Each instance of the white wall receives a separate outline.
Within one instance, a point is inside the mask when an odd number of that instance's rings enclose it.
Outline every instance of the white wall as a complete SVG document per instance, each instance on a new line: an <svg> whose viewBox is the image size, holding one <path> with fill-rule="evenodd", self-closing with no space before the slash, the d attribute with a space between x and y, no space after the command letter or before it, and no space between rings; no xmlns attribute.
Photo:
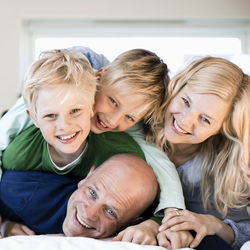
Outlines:
<svg viewBox="0 0 250 250"><path fill-rule="evenodd" d="M250 20L250 0L156 0L127 0L123 1L115 0L94 0L96 1L83 0L0 0L0 53L1 57L0 64L0 112L12 106L15 102L20 91L19 88L20 49L22 41L22 22L26 20L63 19L82 19L125 20L174 20L197 19L227 19L236 20L243 19Z"/></svg>

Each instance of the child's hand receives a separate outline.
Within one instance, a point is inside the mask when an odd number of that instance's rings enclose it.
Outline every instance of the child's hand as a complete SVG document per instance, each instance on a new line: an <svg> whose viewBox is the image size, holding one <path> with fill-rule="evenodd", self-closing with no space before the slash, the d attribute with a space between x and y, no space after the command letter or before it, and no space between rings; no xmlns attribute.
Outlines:
<svg viewBox="0 0 250 250"><path fill-rule="evenodd" d="M158 233L157 237L159 246L166 247L164 248L171 249L177 249L182 248L189 247L194 238L193 237L189 231L182 231L174 232L170 230L172 229L168 229Z"/></svg>
<svg viewBox="0 0 250 250"><path fill-rule="evenodd" d="M115 237L111 240L118 241L122 241L131 242L144 245L156 245L157 243L156 237L158 232L158 229L159 225L155 222L154 221L149 219L137 225L128 227L122 231Z"/></svg>
<svg viewBox="0 0 250 250"><path fill-rule="evenodd" d="M35 235L35 232L30 229L26 226L18 223L7 220L5 220L3 224L3 233L4 237L19 235Z"/></svg>

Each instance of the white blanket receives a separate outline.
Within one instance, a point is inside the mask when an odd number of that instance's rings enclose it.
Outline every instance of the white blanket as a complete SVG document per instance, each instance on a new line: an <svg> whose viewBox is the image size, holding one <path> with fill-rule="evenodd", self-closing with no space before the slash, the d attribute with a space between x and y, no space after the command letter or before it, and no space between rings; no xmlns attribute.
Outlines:
<svg viewBox="0 0 250 250"><path fill-rule="evenodd" d="M123 242L117 242L98 240L89 238L79 237L74 237L52 236L41 235L39 236L14 236L0 239L0 249L3 250L64 250L166 250L166 248L155 246L140 245L131 243ZM188 250L191 248L182 248L182 250Z"/></svg>

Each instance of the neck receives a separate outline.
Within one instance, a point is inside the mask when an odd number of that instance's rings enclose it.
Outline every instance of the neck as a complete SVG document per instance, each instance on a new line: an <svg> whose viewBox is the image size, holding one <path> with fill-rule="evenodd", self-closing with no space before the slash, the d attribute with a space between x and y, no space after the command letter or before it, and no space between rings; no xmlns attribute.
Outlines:
<svg viewBox="0 0 250 250"><path fill-rule="evenodd" d="M50 156L53 161L57 166L62 167L74 161L83 151L86 146L86 142L84 142L81 146L76 152L72 153L69 154L56 151L55 148L50 145L48 145L48 148Z"/></svg>
<svg viewBox="0 0 250 250"><path fill-rule="evenodd" d="M188 161L195 157L195 156L198 152L200 147L200 144L174 144L173 146L172 144L173 150L173 151L168 154L168 155L170 159L175 165L177 167L181 166L182 165Z"/></svg>

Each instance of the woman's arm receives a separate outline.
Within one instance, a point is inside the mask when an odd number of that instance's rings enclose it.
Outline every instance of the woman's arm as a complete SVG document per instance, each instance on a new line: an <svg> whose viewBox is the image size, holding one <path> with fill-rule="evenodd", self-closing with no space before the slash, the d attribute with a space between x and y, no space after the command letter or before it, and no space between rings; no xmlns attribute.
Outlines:
<svg viewBox="0 0 250 250"><path fill-rule="evenodd" d="M159 204L155 210L155 214L160 213L163 217L163 210L166 208L175 207L173 208L185 209L185 205L184 200L181 183L178 174L174 165L163 152L158 149L155 145L151 144L147 144L144 138L144 135L140 129L140 125L136 123L136 125L126 131L129 135L133 137L135 141L139 144L144 153L147 162L152 168L157 178L160 188L160 199Z"/></svg>

